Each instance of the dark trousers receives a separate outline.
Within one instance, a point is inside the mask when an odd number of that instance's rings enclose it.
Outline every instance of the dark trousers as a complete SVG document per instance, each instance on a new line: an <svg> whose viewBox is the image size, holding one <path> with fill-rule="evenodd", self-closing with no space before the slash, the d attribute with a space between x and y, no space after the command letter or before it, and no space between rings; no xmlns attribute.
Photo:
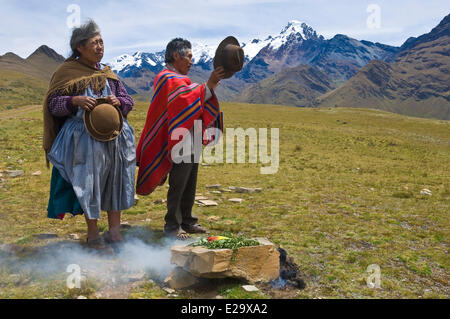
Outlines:
<svg viewBox="0 0 450 319"><path fill-rule="evenodd" d="M185 163L183 162L179 164L174 163L169 174L169 188L167 198L167 213L165 217L165 231L171 231L184 226L191 226L196 224L199 218L192 216L192 208L194 204L196 191L198 169L199 165L198 163Z"/></svg>

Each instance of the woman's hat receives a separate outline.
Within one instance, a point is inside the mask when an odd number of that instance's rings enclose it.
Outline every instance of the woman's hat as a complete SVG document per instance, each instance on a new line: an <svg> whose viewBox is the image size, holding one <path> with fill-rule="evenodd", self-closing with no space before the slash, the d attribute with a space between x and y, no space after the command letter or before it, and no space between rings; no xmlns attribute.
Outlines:
<svg viewBox="0 0 450 319"><path fill-rule="evenodd" d="M240 71L243 67L245 57L244 52L236 38L232 36L230 36L223 40L220 44L216 52L214 60L214 68L222 66L225 70L225 79L232 77L235 73Z"/></svg>
<svg viewBox="0 0 450 319"><path fill-rule="evenodd" d="M104 142L112 141L119 136L123 128L123 117L121 111L116 107L110 104L106 103L106 99L97 99L98 104L91 112L85 111L84 114L84 123L87 130L91 137L99 141Z"/></svg>

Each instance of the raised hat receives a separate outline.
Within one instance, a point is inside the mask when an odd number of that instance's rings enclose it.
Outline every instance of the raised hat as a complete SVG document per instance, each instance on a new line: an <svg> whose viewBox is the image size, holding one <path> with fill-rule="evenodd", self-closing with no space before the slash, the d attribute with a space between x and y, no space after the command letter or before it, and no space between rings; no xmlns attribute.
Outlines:
<svg viewBox="0 0 450 319"><path fill-rule="evenodd" d="M214 68L221 66L225 69L225 79L232 77L235 73L240 71L243 67L245 57L243 49L241 48L238 40L234 36L229 36L221 42L216 52L214 60Z"/></svg>
<svg viewBox="0 0 450 319"><path fill-rule="evenodd" d="M121 111L116 107L110 104L106 103L106 99L97 99L98 104L91 112L85 111L84 114L84 123L87 130L91 137L99 141L104 142L112 141L119 136L123 128L123 117Z"/></svg>

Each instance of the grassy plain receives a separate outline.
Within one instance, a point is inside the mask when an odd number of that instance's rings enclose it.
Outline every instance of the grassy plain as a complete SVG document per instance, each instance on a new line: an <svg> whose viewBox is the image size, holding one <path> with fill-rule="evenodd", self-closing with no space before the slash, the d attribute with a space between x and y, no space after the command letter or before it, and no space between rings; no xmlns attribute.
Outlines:
<svg viewBox="0 0 450 319"><path fill-rule="evenodd" d="M261 175L260 168L266 164L215 164L200 167L197 192L220 202L218 207L194 207L194 213L213 234L227 232L240 233L248 237L265 237L284 248L300 267L307 285L306 289L290 294L290 298L450 298L449 248L450 174L450 122L415 118L375 110L339 108L306 109L280 106L222 103L225 128L279 128L280 166L276 175ZM38 233L54 233L58 235L57 241L69 240L69 234L77 233L82 239L86 229L83 217L56 221L45 218L51 172L46 169L42 145L42 117L40 108L36 107L16 116L0 111L0 170L3 171L0 184L0 244L15 244L27 247L38 247L48 244L46 240L35 238ZM76 295L65 287L64 271L52 281L19 277L0 267L0 298L70 298ZM138 205L123 213L123 220L136 227L143 227L155 233L161 233L166 206L152 202L166 197L167 187L161 187L148 197L141 197ZM126 290L120 298L170 298L158 284L150 282ZM281 297L270 292L245 293L237 283L218 288L217 293L227 298L248 298ZM242 194L228 193L208 194L206 184L220 184L224 186L261 187L262 193ZM148 103L138 102L129 119L138 139L145 120ZM381 272L381 289L367 287L368 265L379 264ZM95 291L101 289L93 284L79 293L95 299ZM24 170L24 175L14 178L8 177L4 170ZM184 291L178 297L194 298L200 296L197 291ZM226 200L233 197L245 199L241 205ZM431 190L431 195L420 194L424 188ZM99 224L106 229L105 217ZM41 175L33 176L35 171L41 171Z"/></svg>
<svg viewBox="0 0 450 319"><path fill-rule="evenodd" d="M34 104L38 104L42 103L44 94L47 90L48 86L47 82L41 79L26 75L22 73L8 70L0 69L0 111L6 110L15 109L28 103Z"/></svg>

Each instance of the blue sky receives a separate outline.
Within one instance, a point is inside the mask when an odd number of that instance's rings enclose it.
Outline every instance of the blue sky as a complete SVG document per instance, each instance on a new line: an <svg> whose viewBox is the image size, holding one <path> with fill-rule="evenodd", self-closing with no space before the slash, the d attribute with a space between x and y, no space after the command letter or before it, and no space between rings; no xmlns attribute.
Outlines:
<svg viewBox="0 0 450 319"><path fill-rule="evenodd" d="M129 1L63 0L0 0L0 56L11 51L25 58L44 43L66 57L70 54L69 43L71 30L67 24L67 19L73 16L73 11L68 13L68 7L74 4L80 7L81 23L92 17L99 25L106 45L104 62L125 52L131 54L137 51L153 52L164 49L168 41L175 37L183 37L193 41L216 45L228 35L234 35L242 42L278 34L291 19L306 23L326 38L330 38L339 33L361 40L366 40L400 46L409 36L418 36L431 30L450 12L450 2L443 0L368 0L343 0L339 1L321 0L135 0ZM373 12L367 11L370 4L375 4L379 10L379 28L370 28L366 22Z"/></svg>

